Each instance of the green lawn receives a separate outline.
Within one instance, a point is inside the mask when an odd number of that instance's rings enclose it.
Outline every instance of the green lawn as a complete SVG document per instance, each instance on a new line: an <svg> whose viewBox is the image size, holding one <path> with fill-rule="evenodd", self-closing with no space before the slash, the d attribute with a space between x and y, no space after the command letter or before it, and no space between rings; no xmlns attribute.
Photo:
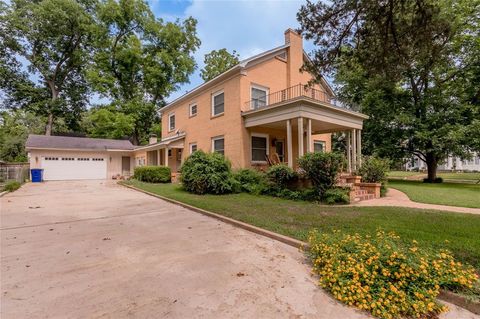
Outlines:
<svg viewBox="0 0 480 319"><path fill-rule="evenodd" d="M421 175L424 173L419 172L405 171L389 171L387 174L388 178L403 178L417 175Z"/></svg>
<svg viewBox="0 0 480 319"><path fill-rule="evenodd" d="M480 180L480 173L466 172L438 172L437 176L442 178L446 181L472 183L474 183ZM401 171L391 171L387 173L388 179L406 179L419 180L423 180L423 178L427 177L426 173L421 172Z"/></svg>
<svg viewBox="0 0 480 319"><path fill-rule="evenodd" d="M394 231L398 234L408 243L415 239L425 247L450 249L458 259L470 263L480 270L480 242L477 237L480 232L480 215L464 214L393 207L357 207L325 206L314 203L288 200L266 196L255 196L243 193L227 195L195 195L182 190L178 184L149 184L136 181L129 181L127 183L154 193L245 222L285 235L302 240L306 240L308 232L314 228L324 231L330 231L336 229L351 233L372 234L380 227L387 231Z"/></svg>
<svg viewBox="0 0 480 319"><path fill-rule="evenodd" d="M437 175L445 180L455 180L476 181L480 180L480 173L466 172L460 172L458 173L438 173Z"/></svg>
<svg viewBox="0 0 480 319"><path fill-rule="evenodd" d="M388 186L399 190L407 194L408 197L413 201L425 203L467 207L480 208L480 184L444 183L425 183L418 181L394 180L389 180Z"/></svg>

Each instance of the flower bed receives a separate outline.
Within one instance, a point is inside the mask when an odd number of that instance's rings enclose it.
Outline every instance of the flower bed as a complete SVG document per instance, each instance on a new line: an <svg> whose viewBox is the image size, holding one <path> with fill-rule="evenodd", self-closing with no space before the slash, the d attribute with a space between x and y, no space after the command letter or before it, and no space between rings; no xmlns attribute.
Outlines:
<svg viewBox="0 0 480 319"><path fill-rule="evenodd" d="M335 230L332 234L320 234L315 231L311 232L309 238L310 249L309 254L312 260L314 273L320 275L320 285L332 293L335 298L347 304L369 312L378 317L385 318L408 317L433 317L446 310L446 307L437 303L436 299L441 289L455 290L471 288L478 278L471 266L464 265L454 260L453 256L446 250L435 252L421 249L414 240L410 246L405 246L398 236L393 233L386 233L380 230L373 236L348 235Z"/></svg>

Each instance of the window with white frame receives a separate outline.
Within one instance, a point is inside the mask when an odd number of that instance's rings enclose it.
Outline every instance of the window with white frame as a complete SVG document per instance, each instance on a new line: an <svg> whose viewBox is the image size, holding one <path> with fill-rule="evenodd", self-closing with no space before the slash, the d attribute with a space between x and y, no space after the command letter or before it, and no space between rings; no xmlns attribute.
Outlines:
<svg viewBox="0 0 480 319"><path fill-rule="evenodd" d="M212 116L220 115L220 114L224 113L224 92L222 91L220 92L218 92L212 95Z"/></svg>
<svg viewBox="0 0 480 319"><path fill-rule="evenodd" d="M215 152L219 153L223 155L224 155L224 137L222 136L218 136L220 137L216 137L212 138L212 151Z"/></svg>
<svg viewBox="0 0 480 319"><path fill-rule="evenodd" d="M197 104L191 104L189 107L189 116L191 117L196 116L198 111L198 107Z"/></svg>
<svg viewBox="0 0 480 319"><path fill-rule="evenodd" d="M268 90L269 89L258 86L252 86L251 89L251 107L252 109L256 109L267 105L268 103Z"/></svg>
<svg viewBox="0 0 480 319"><path fill-rule="evenodd" d="M193 152L197 151L197 143L190 143L190 154L195 153Z"/></svg>
<svg viewBox="0 0 480 319"><path fill-rule="evenodd" d="M171 114L169 114L168 119L168 123L169 131L173 131L175 128L175 114L173 113Z"/></svg>
<svg viewBox="0 0 480 319"><path fill-rule="evenodd" d="M252 162L265 162L269 152L268 149L268 135L264 134L252 134L251 139L251 158Z"/></svg>
<svg viewBox="0 0 480 319"><path fill-rule="evenodd" d="M325 150L325 141L314 140L314 151L315 153L320 152L324 152Z"/></svg>

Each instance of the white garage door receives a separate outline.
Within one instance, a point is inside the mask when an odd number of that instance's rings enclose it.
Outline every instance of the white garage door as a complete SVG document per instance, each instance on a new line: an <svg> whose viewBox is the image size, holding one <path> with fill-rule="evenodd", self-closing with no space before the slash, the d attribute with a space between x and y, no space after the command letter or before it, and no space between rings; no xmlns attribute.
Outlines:
<svg viewBox="0 0 480 319"><path fill-rule="evenodd" d="M42 168L44 169L43 176L44 180L69 180L92 179L106 179L107 173L107 169L106 158L100 157L86 157L54 156L50 157L46 156L42 158Z"/></svg>

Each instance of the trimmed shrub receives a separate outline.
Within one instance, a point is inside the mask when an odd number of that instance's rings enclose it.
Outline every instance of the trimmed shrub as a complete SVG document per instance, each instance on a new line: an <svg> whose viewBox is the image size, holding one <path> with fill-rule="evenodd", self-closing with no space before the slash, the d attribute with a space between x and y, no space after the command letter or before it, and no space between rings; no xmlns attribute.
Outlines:
<svg viewBox="0 0 480 319"><path fill-rule="evenodd" d="M4 187L4 190L7 191L12 192L17 190L21 187L21 183L20 183L16 181L8 181Z"/></svg>
<svg viewBox="0 0 480 319"><path fill-rule="evenodd" d="M233 173L233 179L239 182L241 191L253 194L259 194L263 192L266 187L265 178L264 174L256 170L252 169L241 169Z"/></svg>
<svg viewBox="0 0 480 319"><path fill-rule="evenodd" d="M304 170L307 177L311 179L313 185L316 189L322 198L326 190L333 188L336 182L338 173L339 173L344 163L344 159L341 154L320 152L318 153L308 153L298 159L300 168Z"/></svg>
<svg viewBox="0 0 480 319"><path fill-rule="evenodd" d="M322 197L322 202L323 202L330 205L335 204L346 204L350 203L349 191L348 189L338 188L333 188L331 189L327 189L324 193Z"/></svg>
<svg viewBox="0 0 480 319"><path fill-rule="evenodd" d="M357 174L361 176L363 182L374 183L384 183L387 179L387 173L390 167L390 161L385 159L378 158L378 157L371 156L365 158L361 166L358 170Z"/></svg>
<svg viewBox="0 0 480 319"><path fill-rule="evenodd" d="M289 183L297 176L293 169L284 164L277 164L279 165L274 165L268 168L266 175L267 179L274 185L271 186L282 189L286 188Z"/></svg>
<svg viewBox="0 0 480 319"><path fill-rule="evenodd" d="M184 188L191 193L200 194L222 194L236 192L240 190L240 183L233 178L230 162L222 155L218 153L206 153L200 150L198 150L188 157L183 164L181 168L181 181Z"/></svg>
<svg viewBox="0 0 480 319"><path fill-rule="evenodd" d="M437 177L432 181L427 178L424 178L423 181L423 183L443 183L443 178L441 177Z"/></svg>
<svg viewBox="0 0 480 319"><path fill-rule="evenodd" d="M474 268L457 262L449 251L443 250L435 252L428 250L421 249L415 240L409 245L404 244L396 234L379 231L373 236L365 236L345 234L338 231L327 234L320 234L313 230L308 237L310 248L308 253L313 265L313 272L320 276L319 284L331 293L335 298L344 303L367 311L380 318L436 318L438 313L446 311L446 307L439 304L436 299L441 288L450 290L471 289L474 283L478 282L478 277L475 273Z"/></svg>
<svg viewBox="0 0 480 319"><path fill-rule="evenodd" d="M143 166L139 167L136 167L134 171L134 178L140 181L151 183L167 183L171 182L171 169L166 166Z"/></svg>

